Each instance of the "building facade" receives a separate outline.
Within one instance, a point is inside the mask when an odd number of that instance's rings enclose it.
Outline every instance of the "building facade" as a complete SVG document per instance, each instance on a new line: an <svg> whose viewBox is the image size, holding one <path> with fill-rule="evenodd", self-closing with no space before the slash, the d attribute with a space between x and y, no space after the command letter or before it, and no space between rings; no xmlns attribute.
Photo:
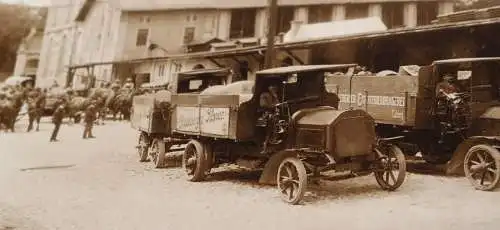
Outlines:
<svg viewBox="0 0 500 230"><path fill-rule="evenodd" d="M44 37L39 72L40 78L55 79L61 84L72 83L73 85L86 82L84 76L92 74L100 81L105 81L115 78L124 79L130 77L138 84L153 81L167 81L171 74L180 71L188 70L200 65L206 68L218 66L213 62L205 59L163 59L159 58L189 52L192 46L210 46L210 41L216 40L228 43L240 42L248 38L265 39L268 28L267 0L248 1L244 0L185 0L180 2L145 0L56 0L50 10ZM413 27L430 23L440 14L453 12L453 1L443 0L352 0L348 1L336 0L309 0L305 1L281 0L278 12L278 33L286 32L290 29L292 20L304 23L314 23L376 16L381 18L388 28ZM252 72L260 67L258 61L250 58L243 58L239 60L224 60L217 64L240 70L244 64ZM84 65L89 63L101 63L91 70L83 68L76 70L75 77L67 79L67 66ZM252 77L251 73L243 78ZM309 60L306 53L304 59Z"/></svg>
<svg viewBox="0 0 500 230"><path fill-rule="evenodd" d="M78 83L80 79L68 78L68 70L69 66L92 62L113 60L114 56L107 52L110 47L112 48L116 38L120 10L118 1L109 0L105 1L87 0L53 0L51 6L49 7L46 25L43 35L42 46L40 53L40 58L39 67L37 71L37 85L46 86L53 84L54 81L63 86ZM112 75L110 68L100 68L96 70L103 78L108 78ZM85 76L89 74L77 73L76 76Z"/></svg>
<svg viewBox="0 0 500 230"><path fill-rule="evenodd" d="M43 28L32 28L29 35L24 39L19 46L16 59L16 63L14 69L14 76L23 76L30 77L34 79L36 78L37 71L40 57L40 51L42 46L43 34Z"/></svg>

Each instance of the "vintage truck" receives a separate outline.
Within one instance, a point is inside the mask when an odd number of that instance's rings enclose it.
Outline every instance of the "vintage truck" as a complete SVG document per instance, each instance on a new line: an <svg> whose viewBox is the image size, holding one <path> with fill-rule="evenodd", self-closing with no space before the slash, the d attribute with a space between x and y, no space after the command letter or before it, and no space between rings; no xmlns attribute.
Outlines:
<svg viewBox="0 0 500 230"><path fill-rule="evenodd" d="M214 69L200 69L177 73L172 76L172 82L160 84L147 84L145 91L151 91L143 95L135 96L133 99L131 122L132 127L138 130L139 134L137 150L141 162L147 161L149 157L157 168L164 166L165 162L166 154L172 145L178 145L187 142L185 139L173 137L171 127L171 97L178 94L184 94L195 95L206 89L212 85L225 85L227 82L231 73L229 69L225 68L216 68ZM160 142L165 144L159 145Z"/></svg>
<svg viewBox="0 0 500 230"><path fill-rule="evenodd" d="M332 92L337 93L340 98L339 109L361 109L373 116L377 124L377 133L381 136L405 136L398 145L408 154L422 153L424 159L433 164L447 163L446 170L448 174L465 175L469 178L475 188L482 190L490 190L496 188L500 177L500 155L498 151L500 138L500 79L497 75L500 71L500 58L494 57L474 58L440 60L436 61L429 66L422 66L419 70L418 75L402 74L386 76L361 76L341 74L329 75L326 79L327 88ZM461 92L446 93L441 97L440 84L444 83L443 76L450 76L457 79L454 86Z"/></svg>
<svg viewBox="0 0 500 230"><path fill-rule="evenodd" d="M397 146L390 144L391 139L378 139L375 133L374 119L367 113L359 109L337 110L338 98L335 94L326 91L324 80L326 72L353 70L354 65L312 65L283 67L257 72L255 82L234 83L196 95L182 94L172 95L171 100L173 109L171 126L173 135L191 140L187 143L183 156L182 163L188 181L201 181L208 175L211 169L227 163L233 164L252 169L264 169L260 179L261 183L277 185L283 200L291 204L296 204L300 202L307 188L308 179L316 179L326 176L323 172L335 170L336 176L353 176L374 173L376 180L383 189L391 191L397 189L404 181L406 170L405 156ZM278 90L277 103L266 109L260 102L269 95L271 86ZM162 142L161 146L169 145Z"/></svg>

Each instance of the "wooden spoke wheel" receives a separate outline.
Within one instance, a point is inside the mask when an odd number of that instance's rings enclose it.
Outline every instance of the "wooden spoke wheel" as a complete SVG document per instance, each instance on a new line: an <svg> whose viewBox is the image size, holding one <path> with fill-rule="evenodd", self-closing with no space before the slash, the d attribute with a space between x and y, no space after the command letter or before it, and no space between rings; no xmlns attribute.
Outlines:
<svg viewBox="0 0 500 230"><path fill-rule="evenodd" d="M379 167L375 170L374 175L379 186L384 190L391 191L395 190L401 186L405 179L406 173L406 163L404 155L401 150L396 146L390 146L383 152L377 149L376 150L377 156L378 154Z"/></svg>
<svg viewBox="0 0 500 230"><path fill-rule="evenodd" d="M278 169L277 181L277 185L281 195L282 200L290 204L298 204L302 199L304 195L305 191L307 187L307 176L306 169L302 161L295 157L290 157L283 160L280 165Z"/></svg>
<svg viewBox="0 0 500 230"><path fill-rule="evenodd" d="M190 140L186 146L182 158L182 166L186 174L186 179L189 181L196 182L204 180L209 170L211 160L208 156L212 154L207 154L207 149L205 145L199 141L195 140Z"/></svg>
<svg viewBox="0 0 500 230"><path fill-rule="evenodd" d="M150 156L155 168L161 168L164 166L165 158L165 143L162 139L156 138L155 138L152 143L151 147Z"/></svg>
<svg viewBox="0 0 500 230"><path fill-rule="evenodd" d="M464 164L464 171L466 176L472 184L476 189L484 191L488 191L492 190L496 188L500 179L500 152L496 149L491 146L487 145L478 145L471 148L467 153L465 157Z"/></svg>
<svg viewBox="0 0 500 230"><path fill-rule="evenodd" d="M137 147L138 155L140 160L138 161L143 162L147 161L148 155L148 147L149 149L147 138L145 134L144 133L140 133L142 134L139 134L138 146Z"/></svg>

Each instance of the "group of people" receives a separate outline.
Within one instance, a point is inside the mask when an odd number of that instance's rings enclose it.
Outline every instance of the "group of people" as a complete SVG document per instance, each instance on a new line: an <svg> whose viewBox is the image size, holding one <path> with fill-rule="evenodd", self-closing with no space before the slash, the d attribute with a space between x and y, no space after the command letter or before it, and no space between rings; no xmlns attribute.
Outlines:
<svg viewBox="0 0 500 230"><path fill-rule="evenodd" d="M50 142L54 142L58 141L57 137L64 117L67 110L68 103L73 95L73 91L67 87L66 92L69 98L70 99L61 98L58 102L52 116L52 121L54 125L54 128L50 138ZM89 104L86 108L83 115L84 129L82 137L83 139L94 138L93 132L93 126L98 117L97 100L92 99ZM108 82L103 84L101 84L101 88L109 88L114 90L115 92L121 89L125 89L130 90L134 88L134 85L131 78L127 78L125 84L121 87L120 81L116 80L112 83Z"/></svg>
<svg viewBox="0 0 500 230"><path fill-rule="evenodd" d="M76 95L70 87L64 89L55 82L51 87L43 89L39 87L34 87L29 83L24 86L18 85L4 85L0 86L0 130L3 128L14 131L14 124L20 114L23 104L26 103L27 107L27 113L29 117L29 124L27 130L28 132L34 129L34 123L37 123L36 129L38 132L38 125L45 109L45 105L47 101L47 96L56 91L64 92L64 95L58 96L54 106L52 117L52 123L55 124L49 140L51 142L58 141L58 136L63 120L68 113L72 97ZM84 128L82 137L85 139L90 138L96 138L93 134L93 126L99 112L97 108L97 99L92 99L81 112L83 115ZM134 85L131 78L128 78L122 87L119 80L114 81L113 83L109 82L101 86L103 87L110 88L116 92L121 89L133 89Z"/></svg>
<svg viewBox="0 0 500 230"><path fill-rule="evenodd" d="M83 118L84 124L83 139L92 138L96 138L92 133L94 123L97 118L96 102L92 101L85 110L84 115L84 120ZM64 117L66 112L66 107L65 103L59 103L53 113L52 118L52 123L54 124L54 128L50 138L50 142L54 142L58 141L57 136L59 132Z"/></svg>

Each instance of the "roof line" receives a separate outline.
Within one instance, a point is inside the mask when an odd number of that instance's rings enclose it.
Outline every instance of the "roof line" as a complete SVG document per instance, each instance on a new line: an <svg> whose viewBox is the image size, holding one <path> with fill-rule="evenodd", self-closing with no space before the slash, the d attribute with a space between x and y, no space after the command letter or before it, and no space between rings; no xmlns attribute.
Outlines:
<svg viewBox="0 0 500 230"><path fill-rule="evenodd" d="M372 38L383 37L395 35L400 35L416 33L434 31L441 29L454 29L472 26L476 26L494 24L500 23L500 18L495 18L493 19L484 19L469 21L461 22L443 23L432 25L428 25L411 28L395 29L388 30L383 32L367 33L355 35L339 36L306 40L296 41L276 44L275 48L289 49L292 48L298 48L302 47L306 45L320 45L326 43L341 41L351 40L355 39Z"/></svg>

